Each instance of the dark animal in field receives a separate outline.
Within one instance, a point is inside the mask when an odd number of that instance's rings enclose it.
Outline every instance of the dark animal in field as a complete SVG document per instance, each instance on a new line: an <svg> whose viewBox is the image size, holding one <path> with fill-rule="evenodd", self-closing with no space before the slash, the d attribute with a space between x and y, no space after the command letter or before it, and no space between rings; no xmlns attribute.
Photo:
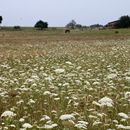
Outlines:
<svg viewBox="0 0 130 130"><path fill-rule="evenodd" d="M71 30L67 29L66 28L65 33L70 33L70 31Z"/></svg>

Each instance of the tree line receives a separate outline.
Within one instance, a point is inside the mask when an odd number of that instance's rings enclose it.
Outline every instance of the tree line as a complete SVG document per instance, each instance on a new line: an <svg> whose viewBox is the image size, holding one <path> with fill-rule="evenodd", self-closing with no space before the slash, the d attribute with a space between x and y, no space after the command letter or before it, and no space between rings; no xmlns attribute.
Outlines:
<svg viewBox="0 0 130 130"><path fill-rule="evenodd" d="M130 28L130 16L126 15L124 16L122 16L117 20L113 22L109 22L114 24L111 25L113 25L112 28ZM78 24L73 20L71 21L69 21L71 22L67 24L66 27L69 28L73 29L76 28L80 28L85 27L80 24ZM93 24L95 25L91 25L88 27L93 28L102 28L105 26L98 24ZM105 27L107 27L106 25Z"/></svg>
<svg viewBox="0 0 130 130"><path fill-rule="evenodd" d="M129 28L130 26L130 18L127 14L126 16L119 17L121 18L118 20L117 21L116 25L115 23L115 28Z"/></svg>
<svg viewBox="0 0 130 130"><path fill-rule="evenodd" d="M130 16L126 15L123 16L121 16L115 23L114 21L113 28L129 28L130 26ZM73 29L78 28L85 28L88 26L82 26L84 25L78 24L74 21L76 20L72 20L64 27ZM48 28L48 22L47 22L40 20L39 21L38 20L34 26L36 28L40 30L42 30L46 28ZM104 26L99 24L95 24L88 27L93 28L97 28L104 27ZM1 15L0 18L0 24L1 24L3 19ZM18 26L13 26L17 29L21 27Z"/></svg>

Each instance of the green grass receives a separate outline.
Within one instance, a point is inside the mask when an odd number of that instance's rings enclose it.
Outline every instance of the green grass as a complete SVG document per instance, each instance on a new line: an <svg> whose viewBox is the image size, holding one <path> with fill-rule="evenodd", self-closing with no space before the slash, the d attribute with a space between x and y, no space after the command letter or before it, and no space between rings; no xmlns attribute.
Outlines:
<svg viewBox="0 0 130 130"><path fill-rule="evenodd" d="M85 28L87 29L83 28L85 29L76 29L72 30L74 29L71 30L72 34L77 34L82 35L84 34L92 36L95 35L93 36L98 35L111 35L115 34L115 31L118 31L119 33L119 35L130 35L130 31L129 27L128 29L106 29L108 28L104 29L100 29L102 30L96 29L91 29L87 28L89 29ZM37 32L39 31L41 33L50 35L53 34L57 34L55 35L60 34L61 34L62 31L64 33L65 28L61 27L49 27L48 29L42 30L38 30L32 27L21 27L21 31L33 32ZM14 29L13 28L13 27L2 27L2 30L0 31L18 31Z"/></svg>
<svg viewBox="0 0 130 130"><path fill-rule="evenodd" d="M45 130L50 129L47 127L54 127L50 130L98 130L129 129L130 125L130 54L130 47L129 30L121 29L118 34L114 34L115 30L88 30L80 31L74 30L69 34L65 34L64 30L60 29L56 31L43 31L24 29L20 31L6 31L4 30L0 31L0 107L0 130L21 130L26 130L23 125L26 123L30 124L32 128L27 128L31 130ZM15 116L9 116L1 117L1 115L6 111L10 111L16 114ZM104 104L99 101L104 97L108 97L108 102ZM61 117L67 114L67 119L63 121ZM75 128L78 124L83 128ZM50 118L45 118L45 115ZM123 116L119 116L123 114Z"/></svg>

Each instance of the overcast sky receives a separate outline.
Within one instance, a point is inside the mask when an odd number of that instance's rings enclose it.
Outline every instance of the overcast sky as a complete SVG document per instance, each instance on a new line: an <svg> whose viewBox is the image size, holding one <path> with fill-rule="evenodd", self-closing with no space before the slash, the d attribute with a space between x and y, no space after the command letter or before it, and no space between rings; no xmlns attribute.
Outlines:
<svg viewBox="0 0 130 130"><path fill-rule="evenodd" d="M49 24L49 26L64 26L72 19L73 19L78 23L83 24L81 25L101 24L105 24L108 22L118 19L120 16L125 15L130 15L130 0L0 0L0 15L3 16L3 25L12 26L16 25L25 26L32 26L39 20L47 21Z"/></svg>

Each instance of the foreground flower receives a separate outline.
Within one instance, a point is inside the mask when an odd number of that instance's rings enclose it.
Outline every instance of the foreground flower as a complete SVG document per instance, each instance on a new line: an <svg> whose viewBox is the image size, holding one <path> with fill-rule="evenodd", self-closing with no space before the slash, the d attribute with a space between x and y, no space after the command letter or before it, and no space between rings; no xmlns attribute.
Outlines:
<svg viewBox="0 0 130 130"><path fill-rule="evenodd" d="M88 122L83 121L79 121L77 122L79 123L75 124L75 128L80 129L85 129L86 130L87 128Z"/></svg>
<svg viewBox="0 0 130 130"><path fill-rule="evenodd" d="M13 112L11 111L10 111L6 111L2 113L1 116L2 117L13 117L17 115Z"/></svg>
<svg viewBox="0 0 130 130"><path fill-rule="evenodd" d="M126 79L129 83L130 81L130 77L127 76Z"/></svg>
<svg viewBox="0 0 130 130"><path fill-rule="evenodd" d="M107 97L105 97L101 98L98 102L99 102L101 106L105 106L112 107L113 105L113 100L111 98Z"/></svg>
<svg viewBox="0 0 130 130"><path fill-rule="evenodd" d="M42 115L44 116L39 120L42 121L46 121L50 120L50 117L46 115Z"/></svg>
<svg viewBox="0 0 130 130"><path fill-rule="evenodd" d="M118 75L113 73L111 74L110 74L106 77L109 79L115 79L117 76Z"/></svg>
<svg viewBox="0 0 130 130"><path fill-rule="evenodd" d="M128 119L130 117L128 115L122 112L117 114L119 115L119 116L125 119Z"/></svg>
<svg viewBox="0 0 130 130"><path fill-rule="evenodd" d="M28 123L25 123L21 126L24 128L32 128L33 126L32 125Z"/></svg>
<svg viewBox="0 0 130 130"><path fill-rule="evenodd" d="M63 69L58 69L54 70L55 72L61 74L59 73L64 73L66 71Z"/></svg>
<svg viewBox="0 0 130 130"><path fill-rule="evenodd" d="M120 125L116 125L117 127L117 129L121 129L130 130L130 126L125 126L121 124Z"/></svg>
<svg viewBox="0 0 130 130"><path fill-rule="evenodd" d="M64 114L66 115L62 115L61 114L60 119L62 122L62 124L65 125L63 126L67 128L74 127L75 124L73 120L75 120L75 117L73 115L69 114Z"/></svg>
<svg viewBox="0 0 130 130"><path fill-rule="evenodd" d="M124 95L126 99L130 98L130 92L126 92Z"/></svg>
<svg viewBox="0 0 130 130"><path fill-rule="evenodd" d="M57 124L46 124L41 128L48 129L52 129L58 126Z"/></svg>
<svg viewBox="0 0 130 130"><path fill-rule="evenodd" d="M66 115L62 115L60 116L60 120L63 120L61 121L66 120L75 120L75 117L73 115L69 114L64 114Z"/></svg>
<svg viewBox="0 0 130 130"><path fill-rule="evenodd" d="M98 121L94 121L93 126L97 126L101 124L103 123L99 121Z"/></svg>
<svg viewBox="0 0 130 130"><path fill-rule="evenodd" d="M26 120L24 118L20 118L19 121L20 122L24 122Z"/></svg>

